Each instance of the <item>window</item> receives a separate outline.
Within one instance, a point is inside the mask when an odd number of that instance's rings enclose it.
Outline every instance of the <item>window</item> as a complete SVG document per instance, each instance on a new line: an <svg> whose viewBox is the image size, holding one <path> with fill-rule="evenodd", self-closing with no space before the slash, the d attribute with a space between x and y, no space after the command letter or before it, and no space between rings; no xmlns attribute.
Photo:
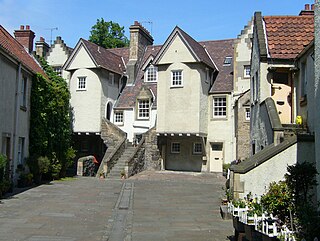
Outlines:
<svg viewBox="0 0 320 241"><path fill-rule="evenodd" d="M225 58L223 65L226 66L227 66L231 65L232 61L232 57L229 56Z"/></svg>
<svg viewBox="0 0 320 241"><path fill-rule="evenodd" d="M244 68L244 78L250 78L250 67L251 69L250 65L245 65Z"/></svg>
<svg viewBox="0 0 320 241"><path fill-rule="evenodd" d="M150 105L149 100L138 100L138 119L148 119L149 117L150 109Z"/></svg>
<svg viewBox="0 0 320 241"><path fill-rule="evenodd" d="M178 142L172 142L171 145L171 153L180 153L180 143Z"/></svg>
<svg viewBox="0 0 320 241"><path fill-rule="evenodd" d="M250 120L250 116L251 112L250 114L250 108L245 108L245 120Z"/></svg>
<svg viewBox="0 0 320 241"><path fill-rule="evenodd" d="M152 65L151 65L147 68L146 72L145 81L148 82L157 82L157 78L158 68Z"/></svg>
<svg viewBox="0 0 320 241"><path fill-rule="evenodd" d="M20 105L22 107L26 107L27 101L27 79L25 76L23 79L22 77L21 86L21 97L20 102L21 100Z"/></svg>
<svg viewBox="0 0 320 241"><path fill-rule="evenodd" d="M211 147L212 151L222 151L223 149L223 143L211 143Z"/></svg>
<svg viewBox="0 0 320 241"><path fill-rule="evenodd" d="M171 86L174 87L178 87L183 86L183 81L182 70L174 70L176 71L172 71L171 74L172 77L171 82Z"/></svg>
<svg viewBox="0 0 320 241"><path fill-rule="evenodd" d="M109 79L111 83L111 85L114 85L114 77L115 77L113 73L109 73Z"/></svg>
<svg viewBox="0 0 320 241"><path fill-rule="evenodd" d="M86 90L86 77L78 77L77 89L80 90Z"/></svg>
<svg viewBox="0 0 320 241"><path fill-rule="evenodd" d="M80 144L81 145L80 148L81 152L88 152L89 148L89 141L87 140L82 140Z"/></svg>
<svg viewBox="0 0 320 241"><path fill-rule="evenodd" d="M213 117L226 117L227 108L226 103L226 97L214 97L213 100Z"/></svg>
<svg viewBox="0 0 320 241"><path fill-rule="evenodd" d="M114 122L117 124L122 124L123 122L123 111L118 111L114 113Z"/></svg>
<svg viewBox="0 0 320 241"><path fill-rule="evenodd" d="M199 141L199 143L193 143L193 154L202 154L202 145Z"/></svg>
<svg viewBox="0 0 320 241"><path fill-rule="evenodd" d="M24 150L25 138L23 137L19 137L18 144L18 162L16 163L20 164L24 164Z"/></svg>
<svg viewBox="0 0 320 241"><path fill-rule="evenodd" d="M59 76L61 77L62 75L62 70L61 66L57 66L53 67L54 72Z"/></svg>

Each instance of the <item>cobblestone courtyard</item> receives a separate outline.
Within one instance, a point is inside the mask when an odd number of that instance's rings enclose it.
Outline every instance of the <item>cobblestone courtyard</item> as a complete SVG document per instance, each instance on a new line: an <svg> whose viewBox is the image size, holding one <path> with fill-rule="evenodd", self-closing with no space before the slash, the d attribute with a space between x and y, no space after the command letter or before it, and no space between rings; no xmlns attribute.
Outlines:
<svg viewBox="0 0 320 241"><path fill-rule="evenodd" d="M130 241L185 240L207 240L218 241L229 240L233 233L232 222L228 220L221 220L219 210L220 198L223 194L224 177L212 174L166 172L144 172L125 181L111 181L106 179L86 178L78 178L66 181L55 181L50 184L37 187L0 201L0 240L55 241L77 241L102 240L119 241L126 240Z"/></svg>

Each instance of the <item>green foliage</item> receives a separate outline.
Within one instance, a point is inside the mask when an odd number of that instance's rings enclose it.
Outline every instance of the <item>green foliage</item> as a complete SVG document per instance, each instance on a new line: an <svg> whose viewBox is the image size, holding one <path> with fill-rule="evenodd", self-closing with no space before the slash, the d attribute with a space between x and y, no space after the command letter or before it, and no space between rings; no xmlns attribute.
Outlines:
<svg viewBox="0 0 320 241"><path fill-rule="evenodd" d="M0 155L0 170L1 168L5 168L5 167L7 163L7 157L5 155L1 154Z"/></svg>
<svg viewBox="0 0 320 241"><path fill-rule="evenodd" d="M28 163L33 173L37 175L44 173L43 170L44 166L39 167L39 157L47 157L50 161L50 165L57 166L59 163L60 169L49 167L49 172L54 171L54 175L57 175L57 170L61 171L71 165L70 155L72 157L71 137L72 131L71 127L70 106L69 102L70 98L70 94L65 80L57 75L44 59L40 59L40 62L48 78L48 80L39 74L33 79L31 94L31 107L30 130L30 148L29 152L31 157ZM40 160L46 162L41 164L47 164L47 161L43 159Z"/></svg>
<svg viewBox="0 0 320 241"><path fill-rule="evenodd" d="M50 164L51 164L49 159L46 157L44 157L40 156L37 160L38 165L39 169L39 173L41 174L44 173L48 173L50 169Z"/></svg>
<svg viewBox="0 0 320 241"><path fill-rule="evenodd" d="M290 223L290 213L293 209L294 208L293 197L292 193L289 188L286 182L285 181L281 181L277 183L276 182L272 182L269 186L268 192L264 195L261 198L261 203L267 212L274 214L272 215L277 215L280 219L281 220L287 222L285 223Z"/></svg>
<svg viewBox="0 0 320 241"><path fill-rule="evenodd" d="M124 34L124 27L119 27L121 26L117 23L111 21L107 22L102 18L101 19L97 19L97 23L96 24L92 26L92 28L90 32L91 34L89 38L89 41L94 43L105 48L114 48L125 47L129 45L129 42L127 38Z"/></svg>

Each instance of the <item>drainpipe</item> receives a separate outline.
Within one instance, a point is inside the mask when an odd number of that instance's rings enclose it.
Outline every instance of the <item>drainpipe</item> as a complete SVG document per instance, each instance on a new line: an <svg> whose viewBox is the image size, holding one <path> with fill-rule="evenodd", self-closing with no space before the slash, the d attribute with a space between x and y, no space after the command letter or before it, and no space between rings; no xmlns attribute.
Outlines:
<svg viewBox="0 0 320 241"><path fill-rule="evenodd" d="M19 107L20 101L19 103L20 98L20 94L19 89L20 91L21 69L21 63L19 63L18 68L18 72L16 81L15 100L14 118L13 133L13 139L12 158L10 168L11 181L13 182L14 180L14 163L15 163L17 147L16 142L18 138L17 137L18 128L19 118Z"/></svg>

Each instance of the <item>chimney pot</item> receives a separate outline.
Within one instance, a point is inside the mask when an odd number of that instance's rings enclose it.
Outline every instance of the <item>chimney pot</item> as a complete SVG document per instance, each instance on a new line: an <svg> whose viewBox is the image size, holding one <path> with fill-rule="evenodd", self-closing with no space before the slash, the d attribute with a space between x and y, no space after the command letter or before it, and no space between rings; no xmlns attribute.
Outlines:
<svg viewBox="0 0 320 241"><path fill-rule="evenodd" d="M311 4L311 10L314 11L315 9L315 4Z"/></svg>
<svg viewBox="0 0 320 241"><path fill-rule="evenodd" d="M134 21L134 25L139 25L141 24L137 21Z"/></svg>
<svg viewBox="0 0 320 241"><path fill-rule="evenodd" d="M45 40L41 35L40 40L40 42L45 42Z"/></svg>
<svg viewBox="0 0 320 241"><path fill-rule="evenodd" d="M20 25L20 30L24 30L24 25Z"/></svg>
<svg viewBox="0 0 320 241"><path fill-rule="evenodd" d="M28 25L26 25L26 30L30 30L30 26Z"/></svg>
<svg viewBox="0 0 320 241"><path fill-rule="evenodd" d="M305 10L310 10L310 5L309 4L305 4Z"/></svg>

